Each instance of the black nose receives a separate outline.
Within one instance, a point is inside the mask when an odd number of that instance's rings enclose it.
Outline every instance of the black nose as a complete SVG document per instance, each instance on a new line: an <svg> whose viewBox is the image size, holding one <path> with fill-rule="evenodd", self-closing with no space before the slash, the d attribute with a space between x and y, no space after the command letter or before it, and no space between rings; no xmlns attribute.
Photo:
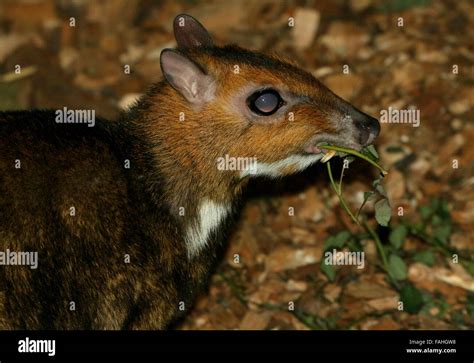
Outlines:
<svg viewBox="0 0 474 363"><path fill-rule="evenodd" d="M358 130L359 136L359 143L364 146L371 144L380 132L380 125L378 120L364 113L360 112L354 119L354 124Z"/></svg>

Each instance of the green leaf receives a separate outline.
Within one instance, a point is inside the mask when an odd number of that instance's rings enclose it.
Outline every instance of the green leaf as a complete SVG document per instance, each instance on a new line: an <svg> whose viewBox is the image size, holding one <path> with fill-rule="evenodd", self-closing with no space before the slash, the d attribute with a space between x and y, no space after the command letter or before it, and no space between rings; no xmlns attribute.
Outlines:
<svg viewBox="0 0 474 363"><path fill-rule="evenodd" d="M369 158L374 161L378 161L379 157L379 156L374 146L372 145L370 145L361 150L361 153L368 157Z"/></svg>
<svg viewBox="0 0 474 363"><path fill-rule="evenodd" d="M468 294L466 301L466 306L468 313L472 320L473 318L474 320L474 292L473 294L472 292Z"/></svg>
<svg viewBox="0 0 474 363"><path fill-rule="evenodd" d="M321 262L320 267L322 271L328 278L331 282L334 281L335 276L336 272L333 265L329 265L325 263L325 258L323 258Z"/></svg>
<svg viewBox="0 0 474 363"><path fill-rule="evenodd" d="M423 221L418 220L410 226L415 230L413 231L425 231L426 227Z"/></svg>
<svg viewBox="0 0 474 363"><path fill-rule="evenodd" d="M407 235L407 228L403 225L399 225L396 227L390 232L389 239L390 242L395 249L399 249L402 245Z"/></svg>
<svg viewBox="0 0 474 363"><path fill-rule="evenodd" d="M462 265L471 276L474 276L474 261L462 261L461 263Z"/></svg>
<svg viewBox="0 0 474 363"><path fill-rule="evenodd" d="M433 266L435 261L435 257L433 253L430 251L423 251L416 253L413 257L413 259L414 261L422 263L429 266Z"/></svg>
<svg viewBox="0 0 474 363"><path fill-rule="evenodd" d="M358 210L357 215L356 213L356 218L357 218L365 205L370 198L375 195L375 192L373 191L366 191L368 192L364 192L363 197L364 199Z"/></svg>
<svg viewBox="0 0 474 363"><path fill-rule="evenodd" d="M421 309L419 313L426 315L430 315L430 311L432 308L437 307L437 302L436 302L434 297L431 293L424 291L420 291L422 295L423 304L423 308Z"/></svg>
<svg viewBox="0 0 474 363"><path fill-rule="evenodd" d="M450 306L446 299L443 295L440 295L437 300L437 305L439 309L439 313L437 315L438 317L443 318L449 310Z"/></svg>
<svg viewBox="0 0 474 363"><path fill-rule="evenodd" d="M375 180L374 180L372 184L375 190L382 196L386 198L388 198L387 194L382 184L381 183L383 179L383 177L382 176Z"/></svg>
<svg viewBox="0 0 474 363"><path fill-rule="evenodd" d="M451 313L450 315L451 321L455 326L465 326L466 324L463 312L460 310L456 310L452 312Z"/></svg>
<svg viewBox="0 0 474 363"><path fill-rule="evenodd" d="M347 246L351 252L363 252L364 250L363 246L362 246L358 240L352 239L347 243Z"/></svg>
<svg viewBox="0 0 474 363"><path fill-rule="evenodd" d="M406 284L401 290L400 294L400 298L403 303L404 312L405 311L411 314L415 314L419 312L423 305L423 297L421 293L417 288L410 284Z"/></svg>
<svg viewBox="0 0 474 363"><path fill-rule="evenodd" d="M407 268L405 262L397 255L392 254L389 259L388 270L389 274L396 280L401 281L401 280L405 280L407 276Z"/></svg>
<svg viewBox="0 0 474 363"><path fill-rule="evenodd" d="M342 246L337 245L335 236L329 236L324 242L323 249L324 251L329 250L333 248L339 248Z"/></svg>
<svg viewBox="0 0 474 363"><path fill-rule="evenodd" d="M431 207L426 205L423 205L419 207L419 211L421 215L424 220L428 219L433 213L433 211Z"/></svg>
<svg viewBox="0 0 474 363"><path fill-rule="evenodd" d="M367 191L363 193L364 203L365 204L368 200L368 199L372 197L375 193L374 191Z"/></svg>
<svg viewBox="0 0 474 363"><path fill-rule="evenodd" d="M329 250L335 248L339 248L343 247L347 240L351 237L351 233L348 231L341 231L335 236L331 236L326 239L323 247L324 251Z"/></svg>
<svg viewBox="0 0 474 363"><path fill-rule="evenodd" d="M374 156L377 160L379 159L379 155L374 146L372 145L370 145L365 148L372 156Z"/></svg>
<svg viewBox="0 0 474 363"><path fill-rule="evenodd" d="M431 209L434 211L438 210L440 205L440 199L436 198L432 198L431 201L430 206L431 204Z"/></svg>
<svg viewBox="0 0 474 363"><path fill-rule="evenodd" d="M374 206L375 210L375 218L380 225L385 227L389 225L388 224L391 218L391 208L389 204L387 199L384 198L376 202Z"/></svg>
<svg viewBox="0 0 474 363"><path fill-rule="evenodd" d="M438 226L444 224L443 221L443 220L438 214L434 214L431 219L431 222L432 226Z"/></svg>
<svg viewBox="0 0 474 363"><path fill-rule="evenodd" d="M444 225L435 229L433 233L434 233L434 237L439 241L444 244L448 244L450 235L451 235L451 225Z"/></svg>
<svg viewBox="0 0 474 363"><path fill-rule="evenodd" d="M451 218L448 204L446 200L441 200L438 207L438 214L446 220L450 220L448 221L451 222Z"/></svg>
<svg viewBox="0 0 474 363"><path fill-rule="evenodd" d="M392 145L385 148L385 151L389 153L403 153L404 151L404 149L402 147L394 145Z"/></svg>
<svg viewBox="0 0 474 363"><path fill-rule="evenodd" d="M351 237L351 233L349 231L345 230L340 232L335 236L337 243L342 245Z"/></svg>

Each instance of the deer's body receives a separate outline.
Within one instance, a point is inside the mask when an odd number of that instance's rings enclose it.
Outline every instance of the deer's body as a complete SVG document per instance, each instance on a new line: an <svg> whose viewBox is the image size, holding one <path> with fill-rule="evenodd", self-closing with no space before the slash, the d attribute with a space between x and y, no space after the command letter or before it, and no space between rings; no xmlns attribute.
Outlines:
<svg viewBox="0 0 474 363"><path fill-rule="evenodd" d="M187 309L190 305L192 295L205 281L213 260L214 235L209 238L209 246L189 262L184 238L187 218L176 216L170 211L171 206L162 200L166 194L158 169L153 170L153 181L148 174L150 166L145 145L141 142L140 151L134 150L133 137L121 124L99 120L93 128L76 125L55 124L53 111L0 113L0 251L38 251L38 266L35 270L27 266L0 266L0 329L87 329L164 328L176 314L179 302L184 302ZM20 169L15 169L15 159L21 162ZM128 159L130 163L130 169L123 167ZM71 310L71 302L75 303L75 310ZM71 206L75 211L71 216Z"/></svg>
<svg viewBox="0 0 474 363"><path fill-rule="evenodd" d="M323 155L315 144L321 141L334 142L356 148L368 143L376 136L378 124L333 94L307 73L278 59L232 47L221 48L213 46L208 35L199 23L187 16L180 16L174 26L180 52L164 50L161 60L165 80L152 88L135 107L116 121L97 120L93 128L82 124L62 124L55 122L55 111L0 112L0 251L38 252L38 267L0 265L0 329L164 329L183 312L188 310L196 293L206 282L233 211L233 206L250 175L244 171L218 170L215 159L227 155L258 158L257 175L279 177L299 171L320 159ZM240 65L240 74L232 73L234 64ZM346 115L353 116L352 123L343 123ZM290 111L295 121L286 122ZM179 20L188 22L180 30Z"/></svg>

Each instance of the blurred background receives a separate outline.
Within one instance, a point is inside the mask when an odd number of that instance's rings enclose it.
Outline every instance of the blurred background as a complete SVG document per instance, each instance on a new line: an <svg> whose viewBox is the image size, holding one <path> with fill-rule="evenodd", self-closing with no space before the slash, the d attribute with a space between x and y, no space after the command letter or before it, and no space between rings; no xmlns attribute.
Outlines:
<svg viewBox="0 0 474 363"><path fill-rule="evenodd" d="M301 174L280 181L254 180L246 193L246 203L222 260L216 269L207 292L199 298L192 312L175 328L180 329L474 329L474 176L474 130L472 126L474 97L474 1L389 0L287 1L257 0L235 1L69 0L0 0L0 110L39 108L88 108L105 117L114 118L153 83L161 79L159 57L161 49L175 46L172 30L173 17L183 12L193 15L209 30L217 44L235 43L252 49L276 53L294 60L338 94L365 112L379 118L381 109L418 109L421 114L420 128L407 124L384 124L376 144L381 164L391 171L384 182L393 210L392 221L388 228L377 228L384 254L394 261L391 279L372 237L352 224L339 205L338 198L331 189L324 166L316 166ZM344 194L353 210L359 206L377 173L367 164L356 159L346 173ZM365 269L352 266L329 267L320 265L323 252L332 248L365 252ZM372 203L368 203L364 212L375 229ZM342 165L333 162L336 175ZM124 72L124 65L130 65L130 74ZM294 18L294 26L289 26L289 18ZM342 72L346 64L350 72Z"/></svg>

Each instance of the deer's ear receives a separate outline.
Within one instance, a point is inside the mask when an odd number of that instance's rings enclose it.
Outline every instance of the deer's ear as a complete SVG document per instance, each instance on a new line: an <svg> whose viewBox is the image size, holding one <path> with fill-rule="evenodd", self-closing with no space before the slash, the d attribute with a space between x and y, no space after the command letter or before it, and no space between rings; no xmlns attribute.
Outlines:
<svg viewBox="0 0 474 363"><path fill-rule="evenodd" d="M194 18L186 14L182 14L177 16L174 20L174 32L177 43L179 48L183 49L204 46L212 46L213 44L211 37L205 28Z"/></svg>
<svg viewBox="0 0 474 363"><path fill-rule="evenodd" d="M183 96L186 100L194 105L199 106L213 99L215 94L216 86L214 78L206 74L193 62L176 51L169 49L164 49L160 56L161 69L164 76L168 83Z"/></svg>

